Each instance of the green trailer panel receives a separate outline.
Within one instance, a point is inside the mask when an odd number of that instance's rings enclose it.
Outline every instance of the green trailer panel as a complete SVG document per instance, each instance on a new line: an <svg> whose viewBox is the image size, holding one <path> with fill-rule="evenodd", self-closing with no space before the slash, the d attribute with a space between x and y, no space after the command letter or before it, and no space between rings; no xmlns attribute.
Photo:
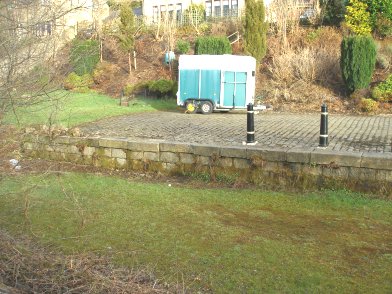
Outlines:
<svg viewBox="0 0 392 294"><path fill-rule="evenodd" d="M189 98L198 98L199 96L199 74L200 70L181 70L180 75L181 75L180 82L180 92L181 90L180 97L181 101L185 101Z"/></svg>
<svg viewBox="0 0 392 294"><path fill-rule="evenodd" d="M234 107L232 108L240 107L242 108L246 106L246 83L247 77L246 72L230 72L226 71L224 74L224 95L223 106L226 107Z"/></svg>
<svg viewBox="0 0 392 294"><path fill-rule="evenodd" d="M203 99L208 99L214 102L215 103L219 103L220 93L221 75L221 71L219 70L202 70L201 72L200 93L200 98Z"/></svg>

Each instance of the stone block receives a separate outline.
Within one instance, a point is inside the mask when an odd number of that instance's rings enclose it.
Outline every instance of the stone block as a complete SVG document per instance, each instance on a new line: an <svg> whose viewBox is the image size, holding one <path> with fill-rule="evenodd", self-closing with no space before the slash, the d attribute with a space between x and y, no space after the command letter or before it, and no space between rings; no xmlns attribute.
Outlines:
<svg viewBox="0 0 392 294"><path fill-rule="evenodd" d="M361 167L375 169L379 169L392 170L392 154L388 153L377 153L370 152L366 153L363 153L361 163Z"/></svg>
<svg viewBox="0 0 392 294"><path fill-rule="evenodd" d="M112 149L110 148L104 148L100 150L103 150L103 155L107 157L112 157Z"/></svg>
<svg viewBox="0 0 392 294"><path fill-rule="evenodd" d="M78 153L67 153L69 154L65 154L65 160L69 162L79 163L82 162L82 158L80 154Z"/></svg>
<svg viewBox="0 0 392 294"><path fill-rule="evenodd" d="M69 144L70 137L66 136L57 136L59 137L55 137L53 140L54 143L61 144Z"/></svg>
<svg viewBox="0 0 392 294"><path fill-rule="evenodd" d="M88 145L88 146L93 147L99 147L99 138L89 138L87 139Z"/></svg>
<svg viewBox="0 0 392 294"><path fill-rule="evenodd" d="M349 167L331 168L330 168L327 166L321 166L322 170L322 175L330 178L347 179L348 179L350 174Z"/></svg>
<svg viewBox="0 0 392 294"><path fill-rule="evenodd" d="M374 169L366 168L361 168L359 176L359 179L363 181L375 181L376 179L376 172L378 172Z"/></svg>
<svg viewBox="0 0 392 294"><path fill-rule="evenodd" d="M143 154L143 158L146 160L154 161L158 161L160 160L159 155L159 153L157 152L144 152Z"/></svg>
<svg viewBox="0 0 392 294"><path fill-rule="evenodd" d="M244 158L247 158L247 149L244 147L222 147L220 151L220 155L223 157Z"/></svg>
<svg viewBox="0 0 392 294"><path fill-rule="evenodd" d="M164 163L162 167L166 170L169 171L171 171L177 169L177 165L172 163Z"/></svg>
<svg viewBox="0 0 392 294"><path fill-rule="evenodd" d="M115 159L116 161L116 166L120 168L122 168L126 167L127 163L127 160L123 158L117 158Z"/></svg>
<svg viewBox="0 0 392 294"><path fill-rule="evenodd" d="M133 141L128 141L127 143L127 147L125 147L129 150L136 151L142 151L159 152L160 145L159 142L151 142Z"/></svg>
<svg viewBox="0 0 392 294"><path fill-rule="evenodd" d="M169 143L163 142L165 143L160 143L159 148L161 152L165 152L184 153L190 153L192 152L192 148L190 144L182 143Z"/></svg>
<svg viewBox="0 0 392 294"><path fill-rule="evenodd" d="M235 168L239 169L243 169L250 168L250 164L249 160L240 158L233 158L233 164Z"/></svg>
<svg viewBox="0 0 392 294"><path fill-rule="evenodd" d="M122 149L126 149L128 143L126 139L107 138L100 138L99 141L99 146L102 147L111 148Z"/></svg>
<svg viewBox="0 0 392 294"><path fill-rule="evenodd" d="M207 156L197 156L196 159L196 164L204 166L209 165L210 165L211 161L211 158Z"/></svg>
<svg viewBox="0 0 392 294"><path fill-rule="evenodd" d="M127 158L134 160L139 160L143 159L143 152L141 151L127 151Z"/></svg>
<svg viewBox="0 0 392 294"><path fill-rule="evenodd" d="M132 170L139 171L143 171L144 169L144 163L140 160L128 160L128 167Z"/></svg>
<svg viewBox="0 0 392 294"><path fill-rule="evenodd" d="M232 167L233 165L233 158L229 157L222 157L218 159L217 165L221 167Z"/></svg>
<svg viewBox="0 0 392 294"><path fill-rule="evenodd" d="M62 145L56 145L52 147L54 147L53 149L57 152L64 153L68 153L68 145L64 145L60 144Z"/></svg>
<svg viewBox="0 0 392 294"><path fill-rule="evenodd" d="M316 150L311 152L310 159L310 164L331 164L339 166L354 167L360 167L361 165L362 152L355 153L353 152L347 152L327 150Z"/></svg>
<svg viewBox="0 0 392 294"><path fill-rule="evenodd" d="M52 142L52 138L48 135L41 135L38 137L38 141L39 143L50 144L48 143Z"/></svg>
<svg viewBox="0 0 392 294"><path fill-rule="evenodd" d="M80 152L78 147L73 145L69 145L66 152L72 154L79 154Z"/></svg>
<svg viewBox="0 0 392 294"><path fill-rule="evenodd" d="M287 162L296 163L310 163L311 151L312 150L307 150L300 148L291 148L286 154L286 158Z"/></svg>
<svg viewBox="0 0 392 294"><path fill-rule="evenodd" d="M322 166L318 165L303 165L302 168L302 172L309 175L316 176L322 175Z"/></svg>
<svg viewBox="0 0 392 294"><path fill-rule="evenodd" d="M392 171L388 170L376 170L375 176L376 180L376 181L383 182L390 181L391 179Z"/></svg>
<svg viewBox="0 0 392 294"><path fill-rule="evenodd" d="M45 145L45 150L50 152L54 152L55 151L54 146L49 145Z"/></svg>
<svg viewBox="0 0 392 294"><path fill-rule="evenodd" d="M171 163L178 163L180 159L179 160L179 155L177 153L169 152L161 152L160 155L160 159L162 162Z"/></svg>
<svg viewBox="0 0 392 294"><path fill-rule="evenodd" d="M92 156L96 150L96 149L97 148L93 147L86 146L83 151L83 155L86 156Z"/></svg>
<svg viewBox="0 0 392 294"><path fill-rule="evenodd" d="M111 157L117 158L126 159L126 152L124 150L120 149L113 148L111 152Z"/></svg>
<svg viewBox="0 0 392 294"><path fill-rule="evenodd" d="M219 157L220 153L220 148L216 146L204 145L193 144L192 147L192 152L196 155L206 156L210 156L213 154L217 154Z"/></svg>
<svg viewBox="0 0 392 294"><path fill-rule="evenodd" d="M179 154L180 156L180 162L186 164L194 164L195 162L195 156L193 154L185 153L181 153Z"/></svg>
<svg viewBox="0 0 392 294"><path fill-rule="evenodd" d="M93 165L94 163L93 156L83 156L83 164L89 165Z"/></svg>
<svg viewBox="0 0 392 294"><path fill-rule="evenodd" d="M247 158L249 159L255 156L261 157L263 160L267 161L282 162L286 161L286 157L287 151L286 149L269 149L265 148L261 149L256 147L257 146L251 147L247 146Z"/></svg>

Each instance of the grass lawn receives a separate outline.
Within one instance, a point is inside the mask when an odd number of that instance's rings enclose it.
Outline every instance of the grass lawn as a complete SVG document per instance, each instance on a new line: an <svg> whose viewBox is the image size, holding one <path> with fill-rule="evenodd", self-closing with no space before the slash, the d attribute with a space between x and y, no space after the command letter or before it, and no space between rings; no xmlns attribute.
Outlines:
<svg viewBox="0 0 392 294"><path fill-rule="evenodd" d="M61 125L65 127L71 127L83 123L98 120L107 117L139 112L176 109L176 102L173 98L168 100L149 98L138 98L130 101L130 107L123 107L119 106L119 99L115 99L102 94L92 93L77 93L65 91L57 91L48 97L42 98L45 101L29 106L16 109L16 116L13 112L9 112L5 117L3 122L7 123L18 124L22 127L34 124L54 124Z"/></svg>
<svg viewBox="0 0 392 294"><path fill-rule="evenodd" d="M0 178L0 226L14 233L32 234L45 245L53 245L66 253L94 252L100 254L113 256L119 264L135 268L146 268L153 271L161 281L183 284L190 290L220 293L392 293L392 202L365 198L360 195L343 191L327 191L304 195L270 192L255 190L215 189L170 186L166 183L146 183L105 176L71 173L56 175L23 175Z"/></svg>

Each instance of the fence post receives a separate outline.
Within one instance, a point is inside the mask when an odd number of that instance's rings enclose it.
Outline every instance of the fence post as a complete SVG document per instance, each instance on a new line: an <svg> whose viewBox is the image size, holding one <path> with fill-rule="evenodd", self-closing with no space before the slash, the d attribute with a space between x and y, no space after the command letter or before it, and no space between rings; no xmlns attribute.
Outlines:
<svg viewBox="0 0 392 294"><path fill-rule="evenodd" d="M328 145L328 108L324 101L324 103L321 106L321 113L320 130L319 143L319 147L327 147Z"/></svg>

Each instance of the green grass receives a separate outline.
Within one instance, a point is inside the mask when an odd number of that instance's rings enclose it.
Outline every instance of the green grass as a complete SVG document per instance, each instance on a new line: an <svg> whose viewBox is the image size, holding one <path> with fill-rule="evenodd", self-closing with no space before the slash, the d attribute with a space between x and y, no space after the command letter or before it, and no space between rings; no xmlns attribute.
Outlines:
<svg viewBox="0 0 392 294"><path fill-rule="evenodd" d="M43 101L27 107L23 107L16 109L16 115L12 112L8 112L4 119L4 123L17 124L22 127L35 124L52 124L61 125L65 127L71 127L79 124L98 120L107 117L127 114L131 113L164 110L171 110L176 108L176 101L173 99L168 100L147 98L140 98L132 100L129 107L123 107L119 106L119 99L111 98L105 95L94 93L78 93L63 91L57 91L48 97L42 98Z"/></svg>
<svg viewBox="0 0 392 294"><path fill-rule="evenodd" d="M327 292L342 293L391 293L392 286L392 202L365 198L360 195L343 191L328 191L304 195L287 194L255 190L201 189L137 182L111 177L70 173L59 176L24 176L3 178L0 182L0 226L14 233L32 234L45 245L53 245L66 253L94 252L115 257L115 261L122 265L153 270L161 281L185 284L189 289L201 291L211 290L215 293L260 293L264 292L305 293Z"/></svg>

